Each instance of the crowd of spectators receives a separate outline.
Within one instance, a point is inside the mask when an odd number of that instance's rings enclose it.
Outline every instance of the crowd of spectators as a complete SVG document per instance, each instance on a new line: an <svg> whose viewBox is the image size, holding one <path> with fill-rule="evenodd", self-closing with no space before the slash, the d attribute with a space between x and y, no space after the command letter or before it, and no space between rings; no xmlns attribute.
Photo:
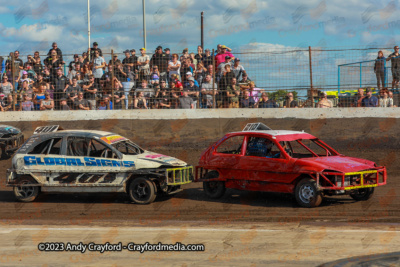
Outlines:
<svg viewBox="0 0 400 267"><path fill-rule="evenodd" d="M19 51L11 52L8 59L0 59L2 66L0 89L0 111L20 110L24 111L39 110L99 110L122 109L155 109L236 108L294 108L303 107L295 100L292 92L287 93L286 100L280 104L271 99L266 91L257 87L249 77L239 58L233 55L231 48L219 44L213 55L210 49L203 50L199 45L196 53L189 53L187 48L183 50L181 55L171 53L170 49L158 46L150 57L145 48L141 48L138 56L135 49L123 51L124 58L120 59L115 53L107 63L97 42L93 42L93 47L80 55L74 54L72 62L65 62L61 49L54 43L43 60L38 52L28 55L25 62L20 58ZM395 47L395 52L386 59L380 50L374 69L377 74L378 84L381 83L383 88L380 92L380 98L373 96L369 88L359 91L352 106L377 107L392 107L394 103L391 92L384 87L381 64L385 60L392 60L392 68L396 65L399 47ZM334 107L326 93L322 92L317 107L327 108ZM394 87L399 78L396 70L392 70Z"/></svg>

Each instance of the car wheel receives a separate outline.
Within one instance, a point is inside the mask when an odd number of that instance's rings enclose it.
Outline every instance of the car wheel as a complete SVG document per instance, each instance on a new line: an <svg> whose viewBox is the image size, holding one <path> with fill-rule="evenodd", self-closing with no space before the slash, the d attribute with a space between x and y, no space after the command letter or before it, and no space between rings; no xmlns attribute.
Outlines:
<svg viewBox="0 0 400 267"><path fill-rule="evenodd" d="M226 190L225 185L225 183L221 181L207 181L203 182L203 189L207 196L213 199L217 199L222 197L224 194ZM218 178L219 174L217 171L212 171L207 173L204 177L204 179Z"/></svg>
<svg viewBox="0 0 400 267"><path fill-rule="evenodd" d="M322 197L321 192L317 190L317 186L315 180L311 179L303 179L296 185L295 192L295 196L296 200L300 206L307 207L307 208L316 207L320 205L322 201Z"/></svg>
<svg viewBox="0 0 400 267"><path fill-rule="evenodd" d="M129 195L133 202L137 203L138 204L148 204L152 203L155 199L156 198L155 187L154 183L150 180L146 178L142 178L140 177L135 179L130 183L129 190Z"/></svg>
<svg viewBox="0 0 400 267"><path fill-rule="evenodd" d="M35 200L39 193L39 187L37 186L25 186L22 184L30 184L34 183L32 181L27 179L24 179L20 181L21 186L16 186L13 188L14 194L17 199L18 200L22 202L31 202Z"/></svg>
<svg viewBox="0 0 400 267"><path fill-rule="evenodd" d="M351 193L350 194L350 195L354 200L359 201L363 201L367 200L371 198L374 192L374 188L360 188L362 189L355 190Z"/></svg>

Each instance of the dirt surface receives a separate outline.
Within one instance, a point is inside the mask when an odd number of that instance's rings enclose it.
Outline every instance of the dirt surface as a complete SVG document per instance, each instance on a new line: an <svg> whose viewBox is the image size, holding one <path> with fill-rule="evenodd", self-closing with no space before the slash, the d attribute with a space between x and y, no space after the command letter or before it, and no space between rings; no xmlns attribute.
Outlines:
<svg viewBox="0 0 400 267"><path fill-rule="evenodd" d="M202 151L223 136L227 132L240 130L249 122L262 121L273 129L304 130L320 138L343 154L372 160L388 168L388 185L377 188L371 200L363 202L355 202L349 197L327 197L320 207L313 209L300 208L291 195L269 193L245 192L229 190L221 200L208 200L202 191L202 184L190 184L185 186L184 191L169 199L157 199L155 203L143 206L132 204L125 194L56 194L42 195L34 203L22 203L16 202L11 188L5 188L5 175L1 179L0 194L1 222L8 224L39 224L45 222L49 224L111 224L120 225L134 223L142 225L158 225L168 222L178 221L207 222L211 224L225 224L231 222L278 222L282 223L311 221L326 222L368 223L375 222L400 222L400 183L398 174L400 163L398 152L400 148L400 139L396 137L400 131L400 123L395 119L356 118L352 119L323 119L317 120L293 119L278 120L240 119L165 120L155 121L121 120L65 122L51 123L61 125L66 129L76 129L78 124L83 129L104 130L118 133L133 140L146 149L177 157L195 166ZM43 122L20 122L12 125L20 128L28 138L35 128L47 124ZM11 159L0 161L0 173L5 174L11 163Z"/></svg>

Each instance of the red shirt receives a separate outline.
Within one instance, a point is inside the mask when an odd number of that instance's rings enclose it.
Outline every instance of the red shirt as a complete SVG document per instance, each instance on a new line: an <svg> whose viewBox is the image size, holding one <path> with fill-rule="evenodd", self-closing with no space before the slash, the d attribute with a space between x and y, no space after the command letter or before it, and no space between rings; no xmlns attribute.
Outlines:
<svg viewBox="0 0 400 267"><path fill-rule="evenodd" d="M223 54L217 54L215 57L216 68L217 67L218 67L220 63L225 62L225 58L226 56L230 56L231 58L234 57L230 52L227 52Z"/></svg>

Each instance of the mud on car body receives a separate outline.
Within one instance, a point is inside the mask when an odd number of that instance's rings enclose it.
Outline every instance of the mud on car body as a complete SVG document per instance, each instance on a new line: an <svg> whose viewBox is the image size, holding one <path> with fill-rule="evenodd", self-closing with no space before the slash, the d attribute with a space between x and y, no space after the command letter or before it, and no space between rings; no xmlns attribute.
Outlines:
<svg viewBox="0 0 400 267"><path fill-rule="evenodd" d="M203 183L204 192L211 198L217 198L222 197L227 187L242 190L290 193L294 194L297 201L302 207L315 207L321 204L323 196L332 195L348 194L355 200L368 200L373 194L374 188L386 184L386 168L382 166L377 166L374 162L363 159L343 156L321 140L305 132L278 130L272 130L267 126L261 123L251 123L246 126L243 131L230 133L226 135L203 152L195 172L195 181Z"/></svg>
<svg viewBox="0 0 400 267"><path fill-rule="evenodd" d="M167 194L172 195L182 190L181 185L189 183L193 180L193 167L178 159L142 149L137 145L124 137L113 133L100 131L66 130L59 131L57 127L49 126L39 130L22 145L13 158L12 166L7 175L7 185L14 187L14 193L17 199L24 202L33 201L40 192L74 193L107 192L126 192L134 202L140 204L147 204L153 202L157 195Z"/></svg>
<svg viewBox="0 0 400 267"><path fill-rule="evenodd" d="M19 129L12 126L4 125L0 125L0 142L1 154L1 158L5 158L10 155L18 149L24 142L24 136L20 130Z"/></svg>

